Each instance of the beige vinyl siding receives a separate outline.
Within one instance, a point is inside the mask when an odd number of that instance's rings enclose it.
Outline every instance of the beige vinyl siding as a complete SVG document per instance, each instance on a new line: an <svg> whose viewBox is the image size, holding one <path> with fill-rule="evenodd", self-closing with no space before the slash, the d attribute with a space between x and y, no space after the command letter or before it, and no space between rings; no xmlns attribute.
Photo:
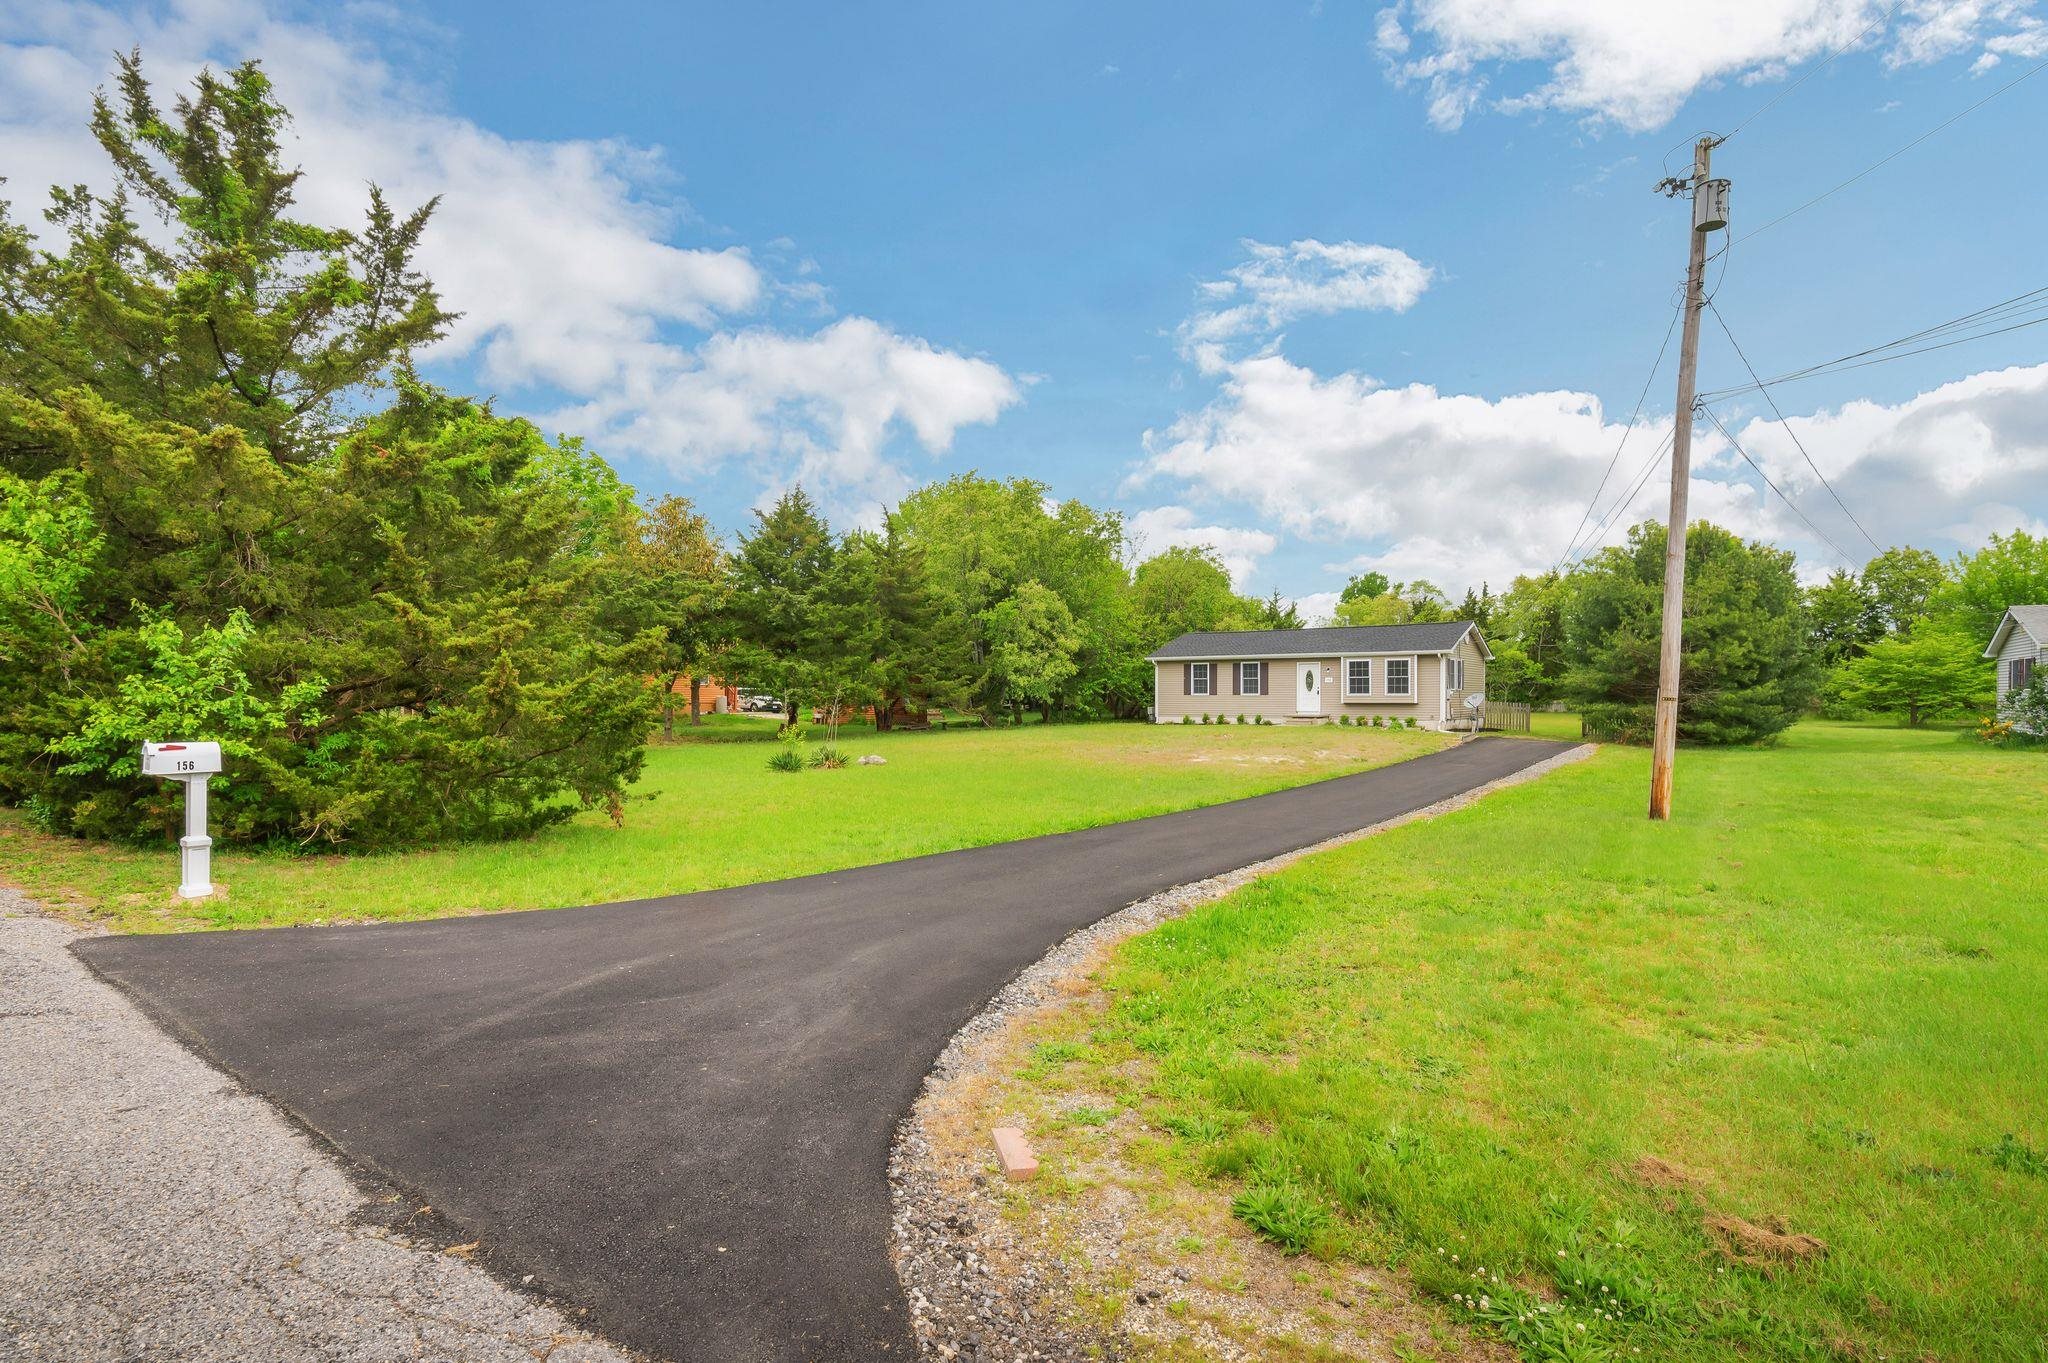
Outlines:
<svg viewBox="0 0 2048 1363"><path fill-rule="evenodd" d="M1411 718L1435 728L1439 711L1436 698L1440 684L1440 657L1433 655L1396 654L1353 654L1332 662L1328 712L1332 716L1342 713L1351 715L1354 720L1376 716ZM1371 694L1363 700L1345 695L1345 666L1351 658L1368 660L1372 663ZM1411 694L1405 697L1387 694L1386 663L1391 659L1412 659Z"/></svg>
<svg viewBox="0 0 2048 1363"><path fill-rule="evenodd" d="M1468 694L1484 694L1486 689L1486 662L1475 633L1469 631L1460 642L1452 655L1462 660L1464 665L1463 686L1459 688L1448 688L1445 693L1445 711L1453 727L1459 727L1470 715L1462 703Z"/></svg>
<svg viewBox="0 0 2048 1363"><path fill-rule="evenodd" d="M1184 714L1199 720L1204 713L1233 723L1237 714L1263 715L1272 723L1302 722L1297 709L1297 668L1314 661L1322 698L1321 719L1332 720L1344 713L1356 720L1373 718L1407 718L1435 729L1444 713L1441 656L1435 654L1351 654L1373 662L1372 693L1363 700L1344 696L1345 658L1267 660L1269 679L1266 696L1230 695L1230 665L1239 659L1179 660L1155 663L1158 692L1156 719L1163 723L1179 723ZM1183 695L1184 661L1212 661L1222 694L1210 696ZM1390 657L1413 660L1412 694L1407 697L1386 695L1385 663ZM1458 646L1466 661L1466 689L1484 690L1484 661L1469 634ZM1454 709L1462 695L1452 697Z"/></svg>
<svg viewBox="0 0 2048 1363"><path fill-rule="evenodd" d="M1231 659L1197 660L1188 661L1211 661L1215 671L1217 695L1183 695L1183 660L1155 663L1158 691L1157 719L1161 722L1179 722L1182 715L1192 715L1198 720L1203 713L1224 717L1232 723L1238 714L1245 714L1248 724L1254 715L1263 715L1273 723L1285 722L1293 713L1295 686L1290 663L1283 661L1265 662L1270 674L1266 696L1233 694L1233 664L1242 661L1264 661Z"/></svg>

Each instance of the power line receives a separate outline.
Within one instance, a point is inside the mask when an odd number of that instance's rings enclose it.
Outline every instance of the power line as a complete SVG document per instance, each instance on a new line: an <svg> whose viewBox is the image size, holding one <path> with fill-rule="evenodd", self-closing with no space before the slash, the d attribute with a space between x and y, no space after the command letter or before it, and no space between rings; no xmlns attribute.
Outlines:
<svg viewBox="0 0 2048 1363"><path fill-rule="evenodd" d="M1882 548L1854 515L1806 449L1776 403L1769 389L1760 386L1759 389L1779 422L1814 474L1842 512L1871 546L1874 552L1882 553ZM1718 308L1710 302L1708 306L1751 378L1761 384L1760 380Z"/></svg>
<svg viewBox="0 0 2048 1363"><path fill-rule="evenodd" d="M1701 403L1700 408L1737 453L1759 476L1764 482L1814 533L1822 542L1828 545L1844 563L1852 568L1857 567L1856 561L1850 556L1810 519L1792 498L1781 489L1739 443L1711 407Z"/></svg>
<svg viewBox="0 0 2048 1363"><path fill-rule="evenodd" d="M2048 67L2048 59L2044 59L2015 78L1888 155L1820 194L1743 235L1740 239L1747 240L1812 207L1853 184L1900 156L1918 146L1969 114Z"/></svg>
<svg viewBox="0 0 2048 1363"><path fill-rule="evenodd" d="M1854 37L1837 47L1822 60L1735 126L1730 132L1720 139L1724 143L1736 135L1800 86L1882 25L1888 22L1896 12L1904 0L1894 0L1893 4Z"/></svg>
<svg viewBox="0 0 2048 1363"><path fill-rule="evenodd" d="M1675 431L1666 434L1641 467L1626 490L1621 493L1593 530L1590 536L1579 548L1578 556L1569 566L1576 567L1601 545L1603 537L1619 515L1633 504L1671 446Z"/></svg>
<svg viewBox="0 0 2048 1363"><path fill-rule="evenodd" d="M1623 433L1599 483L1565 549L1552 568L1554 572L1570 557L1584 528L1607 485L1630 436L1638 423L1648 392L1658 373L1681 314L1679 308L1675 308L1650 373L1646 377L1630 420Z"/></svg>
<svg viewBox="0 0 2048 1363"><path fill-rule="evenodd" d="M1889 341L1763 380L1717 390L1701 395L1709 400L1718 400L1763 388L1898 359L2018 330L2048 321L2048 286L2043 286ZM1921 341L1934 343L1904 350L1898 349ZM1969 329L1969 335L1952 334ZM1950 338L1933 342L1936 337Z"/></svg>

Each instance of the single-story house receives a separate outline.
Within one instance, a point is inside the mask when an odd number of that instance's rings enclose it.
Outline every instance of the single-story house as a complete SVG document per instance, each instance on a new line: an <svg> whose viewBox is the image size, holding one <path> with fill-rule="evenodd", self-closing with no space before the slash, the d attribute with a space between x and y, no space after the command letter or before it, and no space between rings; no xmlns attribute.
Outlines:
<svg viewBox="0 0 2048 1363"><path fill-rule="evenodd" d="M1483 694L1490 650L1473 621L1416 624L1195 633L1181 635L1147 656L1155 667L1154 719L1161 723L1181 723L1183 716L1215 715L1230 723L1239 715L1262 716L1272 723L1324 723L1349 714L1353 719L1404 718L1431 729L1469 727L1472 712L1463 704L1466 695Z"/></svg>
<svg viewBox="0 0 2048 1363"><path fill-rule="evenodd" d="M2048 605L2015 605L2005 612L1983 656L1997 661L1996 686L1998 708L2003 709L2008 695L2026 687L2039 667L2048 666Z"/></svg>

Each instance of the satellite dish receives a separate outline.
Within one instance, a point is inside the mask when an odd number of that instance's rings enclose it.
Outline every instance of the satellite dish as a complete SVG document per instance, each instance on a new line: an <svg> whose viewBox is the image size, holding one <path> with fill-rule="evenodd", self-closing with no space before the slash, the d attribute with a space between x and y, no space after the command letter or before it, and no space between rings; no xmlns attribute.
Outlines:
<svg viewBox="0 0 2048 1363"><path fill-rule="evenodd" d="M1483 693L1470 693L1465 696L1462 703L1466 708L1475 712L1482 710L1485 704L1485 698Z"/></svg>

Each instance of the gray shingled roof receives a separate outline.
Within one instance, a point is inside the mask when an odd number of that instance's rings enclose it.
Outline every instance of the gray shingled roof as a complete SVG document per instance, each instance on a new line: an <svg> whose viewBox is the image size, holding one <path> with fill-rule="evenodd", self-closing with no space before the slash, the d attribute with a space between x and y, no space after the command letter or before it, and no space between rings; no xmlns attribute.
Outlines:
<svg viewBox="0 0 2048 1363"><path fill-rule="evenodd" d="M1435 653L1451 650L1474 624L1466 620L1420 624L1188 633L1171 640L1148 656L1157 660L1186 659L1252 659L1297 656L1334 657L1350 653Z"/></svg>
<svg viewBox="0 0 2048 1363"><path fill-rule="evenodd" d="M2048 605L2017 605L2010 608L2011 613L2019 624L2025 628L2038 642L2048 642Z"/></svg>
<svg viewBox="0 0 2048 1363"><path fill-rule="evenodd" d="M1984 656L1993 657L2004 643L2006 631L2006 621L2008 617L2022 628L2039 646L2048 647L2048 604L2013 605L2001 620L1991 643L1987 648Z"/></svg>

